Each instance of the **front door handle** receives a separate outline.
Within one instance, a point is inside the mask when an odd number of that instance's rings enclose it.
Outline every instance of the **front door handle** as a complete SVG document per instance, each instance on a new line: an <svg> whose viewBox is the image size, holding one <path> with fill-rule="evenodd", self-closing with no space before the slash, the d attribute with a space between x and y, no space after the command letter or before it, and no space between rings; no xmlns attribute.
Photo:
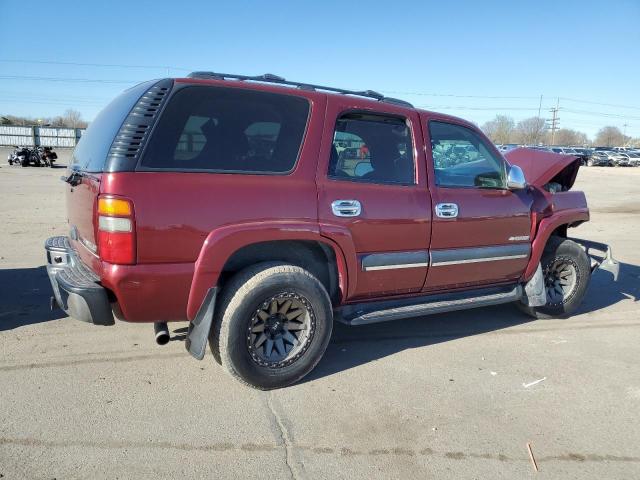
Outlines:
<svg viewBox="0 0 640 480"><path fill-rule="evenodd" d="M357 200L336 200L331 203L332 212L335 216L342 217L356 217L360 215L362 210L361 203Z"/></svg>
<svg viewBox="0 0 640 480"><path fill-rule="evenodd" d="M437 217L442 218L456 218L459 212L458 205L454 203L440 203L436 204L435 211Z"/></svg>

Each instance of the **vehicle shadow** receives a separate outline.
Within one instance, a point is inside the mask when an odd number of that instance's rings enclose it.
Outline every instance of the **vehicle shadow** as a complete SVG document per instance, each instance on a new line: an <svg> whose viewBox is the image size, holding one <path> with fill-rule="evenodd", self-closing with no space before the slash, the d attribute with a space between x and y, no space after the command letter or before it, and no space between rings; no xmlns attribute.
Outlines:
<svg viewBox="0 0 640 480"><path fill-rule="evenodd" d="M457 339L499 330L535 321L536 320L520 311L513 305L494 306L383 323L351 327L335 322L332 339L323 358L318 365L301 383L324 377L362 365L394 354L407 349L423 347ZM577 314L586 313L603 309L624 300L631 299L635 302L640 296L640 267L620 262L619 280L615 283L610 272L595 270L584 301Z"/></svg>
<svg viewBox="0 0 640 480"><path fill-rule="evenodd" d="M577 313L586 313L602 309L626 299L630 299L637 303L640 298L640 266L621 262L620 262L620 269L618 280L614 283L612 274L606 271L598 269L594 272L591 278L589 287L582 303Z"/></svg>
<svg viewBox="0 0 640 480"><path fill-rule="evenodd" d="M6 269L0 270L0 331L8 330L27 325L36 324L66 317L65 313L57 307L51 312L49 300L53 293L50 285L45 266L30 268Z"/></svg>
<svg viewBox="0 0 640 480"><path fill-rule="evenodd" d="M49 168L58 169L66 169L67 167L67 165L59 164L55 163Z"/></svg>

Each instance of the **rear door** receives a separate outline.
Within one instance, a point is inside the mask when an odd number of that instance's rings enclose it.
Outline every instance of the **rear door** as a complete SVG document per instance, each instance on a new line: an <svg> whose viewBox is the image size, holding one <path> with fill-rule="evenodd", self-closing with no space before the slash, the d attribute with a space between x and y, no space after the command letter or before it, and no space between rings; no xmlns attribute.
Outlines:
<svg viewBox="0 0 640 480"><path fill-rule="evenodd" d="M484 136L471 126L448 119L430 119L424 114L422 123L428 147L429 188L431 192L434 212L431 242L431 265L424 291L467 287L516 281L526 269L530 253L531 207L532 198L526 190L509 191L506 187L507 162Z"/></svg>
<svg viewBox="0 0 640 480"><path fill-rule="evenodd" d="M366 108L359 109L352 99L329 96L321 154L317 176L318 192L318 215L322 234L346 245L345 254L357 257L349 259L352 266L349 270L350 298L361 298L419 292L423 285L428 267L428 249L430 233L431 207L426 183L422 142L417 113L382 103L372 112L369 101Z"/></svg>

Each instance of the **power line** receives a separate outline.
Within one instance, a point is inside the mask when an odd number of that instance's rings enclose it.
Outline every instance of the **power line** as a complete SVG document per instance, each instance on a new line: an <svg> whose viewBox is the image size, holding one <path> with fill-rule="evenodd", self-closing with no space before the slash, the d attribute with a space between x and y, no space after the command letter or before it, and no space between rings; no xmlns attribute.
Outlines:
<svg viewBox="0 0 640 480"><path fill-rule="evenodd" d="M74 62L52 61L28 60L0 59L1 64L2 63L43 64L56 65L79 66L104 67L115 68L124 68L147 69L166 69L188 71L194 71L192 69L167 65L138 65L116 64L86 63Z"/></svg>
<svg viewBox="0 0 640 480"><path fill-rule="evenodd" d="M560 97L561 100L572 102L588 104L606 106L621 108L640 110L640 107L634 106L607 103L591 101L575 99L571 98L564 97Z"/></svg>
<svg viewBox="0 0 640 480"><path fill-rule="evenodd" d="M63 101L54 101L38 100L10 99L0 98L1 102L9 104L30 104L43 105L41 104L50 105L55 105L72 107L73 106L105 106L105 103L99 102L92 102Z"/></svg>
<svg viewBox="0 0 640 480"><path fill-rule="evenodd" d="M165 69L185 71L193 71L198 69L181 67L171 65L144 65L122 64L95 63L77 62L38 60L8 59L0 59L0 63L42 64L74 66L104 67L109 68L153 69ZM462 98L510 99L538 99L540 96L508 96L486 95L464 95L422 92L408 91L382 90L383 93L423 96ZM565 97L559 97L562 101L606 106L629 109L640 110L640 106L635 106L609 103Z"/></svg>
<svg viewBox="0 0 640 480"><path fill-rule="evenodd" d="M531 97L527 96L499 96L477 95L468 95L446 94L435 93L415 92L400 91L380 90L382 93L386 93L404 95L428 96L441 97L464 98L472 98L495 99L538 99L538 96Z"/></svg>
<svg viewBox="0 0 640 480"><path fill-rule="evenodd" d="M634 116L622 115L613 113L605 112L600 112L585 110L581 110L562 108L562 110L566 112L579 114L586 115L592 115L608 117L612 118L627 119L640 120L640 117Z"/></svg>
<svg viewBox="0 0 640 480"><path fill-rule="evenodd" d="M5 80L31 80L42 81L65 82L90 83L124 84L141 83L143 80L118 80L96 79L73 78L59 77L26 76L21 76L17 75L13 76L9 75L2 75L0 79Z"/></svg>
<svg viewBox="0 0 640 480"><path fill-rule="evenodd" d="M478 107L460 106L438 105L417 105L418 108L430 109L453 110L483 110L492 111L490 110L499 111L537 111L537 108L515 107Z"/></svg>

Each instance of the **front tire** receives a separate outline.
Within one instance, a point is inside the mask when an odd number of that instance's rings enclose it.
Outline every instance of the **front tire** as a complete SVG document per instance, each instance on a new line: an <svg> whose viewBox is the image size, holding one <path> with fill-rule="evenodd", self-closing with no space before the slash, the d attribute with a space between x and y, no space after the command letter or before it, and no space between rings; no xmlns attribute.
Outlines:
<svg viewBox="0 0 640 480"><path fill-rule="evenodd" d="M542 256L541 263L544 278L547 301L546 305L538 307L521 306L522 310L534 317L539 319L558 318L565 318L571 315L581 304L587 289L591 273L591 267L589 258L582 247L575 242L560 237L552 236L548 241Z"/></svg>
<svg viewBox="0 0 640 480"><path fill-rule="evenodd" d="M300 267L280 263L270 262L255 265L239 272L225 286L215 313L214 324L209 340L214 357L231 376L257 389L266 390L284 387L293 384L309 373L318 363L325 351L331 336L333 319L331 303L327 291L318 279Z"/></svg>

